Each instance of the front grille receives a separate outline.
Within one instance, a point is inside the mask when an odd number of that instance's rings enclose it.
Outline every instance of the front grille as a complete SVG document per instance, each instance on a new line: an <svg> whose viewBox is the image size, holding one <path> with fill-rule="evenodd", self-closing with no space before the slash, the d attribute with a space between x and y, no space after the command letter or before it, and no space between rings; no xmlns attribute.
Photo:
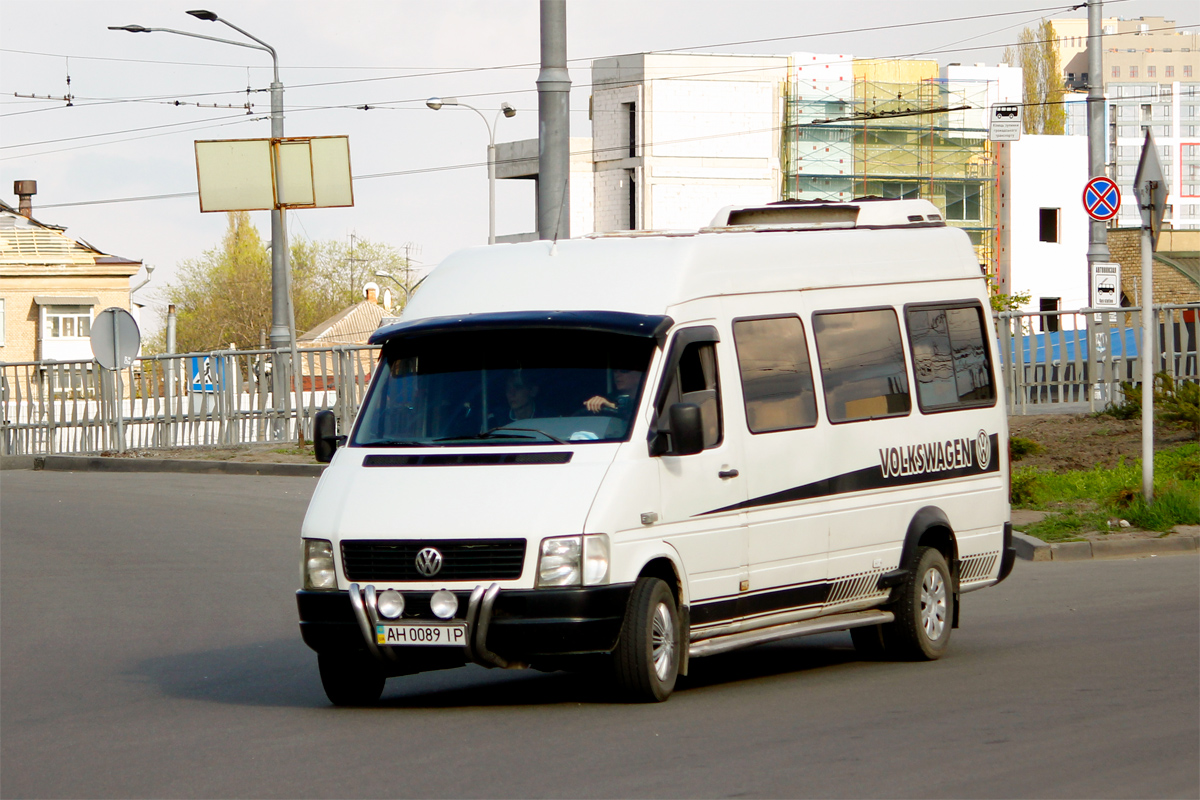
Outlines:
<svg viewBox="0 0 1200 800"><path fill-rule="evenodd" d="M526 545L526 539L500 540L429 540L395 541L359 540L343 541L341 547L345 576L351 581L407 582L414 581L434 582L500 580L518 579L522 574ZM442 554L442 567L434 576L426 577L417 570L416 559L421 549L433 547Z"/></svg>

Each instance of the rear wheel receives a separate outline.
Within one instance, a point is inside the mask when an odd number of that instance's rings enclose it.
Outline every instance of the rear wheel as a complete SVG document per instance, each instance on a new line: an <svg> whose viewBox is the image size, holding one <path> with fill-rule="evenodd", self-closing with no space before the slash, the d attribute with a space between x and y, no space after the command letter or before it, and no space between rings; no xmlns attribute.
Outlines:
<svg viewBox="0 0 1200 800"><path fill-rule="evenodd" d="M898 595L892 605L896 621L882 627L883 640L888 654L900 658L915 660L933 660L941 657L947 648L951 632L955 599L948 567L942 554L934 548L920 546L915 555L915 567L898 591Z"/></svg>
<svg viewBox="0 0 1200 800"><path fill-rule="evenodd" d="M677 679L683 642L678 609L673 595L665 582L657 578L640 578L635 585L628 604L617 646L612 654L618 686L632 699L643 702L660 702L667 699L673 690Z"/></svg>
<svg viewBox="0 0 1200 800"><path fill-rule="evenodd" d="M367 654L353 655L318 653L319 672L324 690L328 698L336 706L362 706L375 704L382 694L386 677L375 661Z"/></svg>

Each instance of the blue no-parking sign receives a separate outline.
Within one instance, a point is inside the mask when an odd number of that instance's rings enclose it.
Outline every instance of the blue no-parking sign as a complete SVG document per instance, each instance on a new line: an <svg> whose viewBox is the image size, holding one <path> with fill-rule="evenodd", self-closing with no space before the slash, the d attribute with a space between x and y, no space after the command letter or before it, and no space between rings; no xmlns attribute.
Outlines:
<svg viewBox="0 0 1200 800"><path fill-rule="evenodd" d="M1113 180L1105 176L1099 176L1091 179L1086 185L1083 195L1083 203L1086 211L1091 218L1098 221L1107 221L1116 216L1120 208L1121 202L1120 191Z"/></svg>

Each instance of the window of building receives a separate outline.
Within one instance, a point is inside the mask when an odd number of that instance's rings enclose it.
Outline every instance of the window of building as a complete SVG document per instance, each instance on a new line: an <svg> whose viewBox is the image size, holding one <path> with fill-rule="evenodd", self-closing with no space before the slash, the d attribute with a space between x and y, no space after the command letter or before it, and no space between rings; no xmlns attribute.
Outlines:
<svg viewBox="0 0 1200 800"><path fill-rule="evenodd" d="M1174 78L1174 65L1165 65L1165 77L1170 78Z"/></svg>
<svg viewBox="0 0 1200 800"><path fill-rule="evenodd" d="M6 342L5 334L6 328L6 316L5 314L6 298L0 298L0 347L5 346Z"/></svg>
<svg viewBox="0 0 1200 800"><path fill-rule="evenodd" d="M1040 316L1040 327L1043 332L1054 332L1059 330L1059 317L1056 313ZM1061 298L1053 297L1041 297L1039 300L1039 311L1044 312L1058 312L1060 308Z"/></svg>
<svg viewBox="0 0 1200 800"><path fill-rule="evenodd" d="M636 104L634 103L627 104L628 114L628 157L637 157L637 135Z"/></svg>
<svg viewBox="0 0 1200 800"><path fill-rule="evenodd" d="M1111 69L1111 78L1121 78L1120 68L1119 66L1113 66Z"/></svg>
<svg viewBox="0 0 1200 800"><path fill-rule="evenodd" d="M628 230L637 230L637 210L636 199L637 195L636 188L635 170L631 169L627 171L628 194L627 192L628 208Z"/></svg>
<svg viewBox="0 0 1200 800"><path fill-rule="evenodd" d="M1131 65L1129 68L1129 78L1139 78L1138 71L1138 67L1135 65Z"/></svg>
<svg viewBox="0 0 1200 800"><path fill-rule="evenodd" d="M971 305L906 308L910 349L912 354L918 401L923 412L946 410L967 405L994 404L995 395L981 306Z"/></svg>
<svg viewBox="0 0 1200 800"><path fill-rule="evenodd" d="M828 419L835 423L908 415L912 406L897 315L893 309L884 309L814 314L813 322Z"/></svg>
<svg viewBox="0 0 1200 800"><path fill-rule="evenodd" d="M708 449L719 444L722 438L722 417L720 407L720 395L715 346L712 342L699 341L688 344L682 353L674 375L670 376L670 383L657 410L660 420L664 418L669 407L676 402L692 403L700 407L704 434L704 448Z"/></svg>
<svg viewBox="0 0 1200 800"><path fill-rule="evenodd" d="M976 183L953 184L947 183L946 188L946 220L975 221L980 219L981 197L981 186Z"/></svg>
<svg viewBox="0 0 1200 800"><path fill-rule="evenodd" d="M63 339L74 339L89 338L91 332L92 308L88 306L44 306L44 338Z"/></svg>
<svg viewBox="0 0 1200 800"><path fill-rule="evenodd" d="M1193 72L1192 65L1186 63L1183 67L1183 77L1187 78L1191 78Z"/></svg>
<svg viewBox="0 0 1200 800"><path fill-rule="evenodd" d="M1039 208L1039 241L1044 242L1055 243L1059 242L1060 214L1060 208Z"/></svg>
<svg viewBox="0 0 1200 800"><path fill-rule="evenodd" d="M797 316L734 321L733 328L746 412L747 424L752 434L811 427L817 423L817 410L811 371L803 325Z"/></svg>
<svg viewBox="0 0 1200 800"><path fill-rule="evenodd" d="M1156 77L1156 65L1147 65L1146 70L1146 77L1151 78Z"/></svg>
<svg viewBox="0 0 1200 800"><path fill-rule="evenodd" d="M1140 121L1144 123L1150 121L1152 117L1152 108L1151 104L1142 104L1140 107Z"/></svg>

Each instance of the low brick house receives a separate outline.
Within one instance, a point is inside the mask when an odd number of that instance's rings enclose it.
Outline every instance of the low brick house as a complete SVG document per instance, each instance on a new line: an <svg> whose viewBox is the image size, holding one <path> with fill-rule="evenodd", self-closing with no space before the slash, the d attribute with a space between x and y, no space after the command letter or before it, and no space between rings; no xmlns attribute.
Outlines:
<svg viewBox="0 0 1200 800"><path fill-rule="evenodd" d="M131 308L130 278L142 268L141 262L106 254L88 244L66 236L62 227L40 222L0 200L0 362L14 363L34 361L91 359L90 333L92 321L99 312L108 307Z"/></svg>

